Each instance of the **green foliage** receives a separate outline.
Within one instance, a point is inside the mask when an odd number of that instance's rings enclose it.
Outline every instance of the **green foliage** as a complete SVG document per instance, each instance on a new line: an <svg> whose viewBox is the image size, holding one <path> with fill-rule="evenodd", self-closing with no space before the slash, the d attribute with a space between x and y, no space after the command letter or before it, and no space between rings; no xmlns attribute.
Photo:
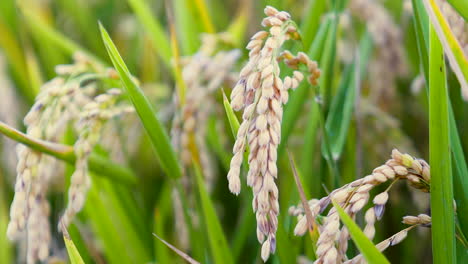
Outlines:
<svg viewBox="0 0 468 264"><path fill-rule="evenodd" d="M117 50L106 30L100 25L101 32L104 43L114 66L118 72L123 83L147 132L150 137L151 141L164 169L168 176L176 179L180 177L182 173L168 136L163 126L157 117L155 112L149 101L142 91L140 87L136 84L124 62Z"/></svg>
<svg viewBox="0 0 468 264"><path fill-rule="evenodd" d="M434 263L455 263L455 228L453 198L453 192L451 162L451 153L449 143L448 94L446 80L445 63L443 59L443 52L442 47L433 28L430 26L429 39L429 121L430 147L431 179L431 199L432 225L432 238L434 259Z"/></svg>
<svg viewBox="0 0 468 264"><path fill-rule="evenodd" d="M66 235L65 234L64 239L65 243L71 264L84 264L84 262L81 256L72 240Z"/></svg>

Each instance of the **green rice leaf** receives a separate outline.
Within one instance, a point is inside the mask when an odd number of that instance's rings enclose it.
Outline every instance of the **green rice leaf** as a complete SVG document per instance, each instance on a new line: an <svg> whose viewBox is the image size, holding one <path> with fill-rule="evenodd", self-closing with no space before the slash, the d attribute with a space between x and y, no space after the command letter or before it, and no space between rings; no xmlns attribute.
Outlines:
<svg viewBox="0 0 468 264"><path fill-rule="evenodd" d="M359 227L351 218L341 207L341 206L332 200L333 205L336 209L340 217L341 221L345 224L349 231L351 237L360 251L367 261L368 263L373 264L381 264L390 263L386 258L376 247L365 235Z"/></svg>
<svg viewBox="0 0 468 264"><path fill-rule="evenodd" d="M142 122L144 127L150 138L157 155L164 170L167 174L169 176L176 179L182 176L182 172L176 156L167 134L162 124L157 117L155 112L149 101L139 86L136 84L113 42L107 32L102 25L100 25L101 33L104 43L115 68L118 72L123 84L126 89L135 108Z"/></svg>
<svg viewBox="0 0 468 264"><path fill-rule="evenodd" d="M71 239L68 233L65 228L63 228L64 236L63 236L67 250L68 254L71 264L84 264L84 262L82 258L75 245Z"/></svg>
<svg viewBox="0 0 468 264"><path fill-rule="evenodd" d="M233 110L227 97L223 90L223 103L226 113L231 129L234 138L238 137L237 136L237 132L240 126L239 122Z"/></svg>
<svg viewBox="0 0 468 264"><path fill-rule="evenodd" d="M316 33L320 25L322 16L326 8L326 1L320 0L309 0L307 6L304 10L303 20L300 26L301 33L303 37L302 38L303 44L305 48L309 47L312 43L313 39L316 35Z"/></svg>
<svg viewBox="0 0 468 264"><path fill-rule="evenodd" d="M171 1L174 9L174 13L175 25L177 29L178 37L182 52L182 55L189 55L195 53L198 49L200 45L200 37L201 29L200 20L194 13L195 8L193 5L192 0L175 0ZM170 1L166 1L167 4Z"/></svg>
<svg viewBox="0 0 468 264"><path fill-rule="evenodd" d="M214 205L209 196L204 183L200 168L196 163L194 169L196 178L197 186L200 197L204 221L206 226L206 230L213 258L214 263L225 263L229 264L234 262L232 255L219 220L216 214L215 210Z"/></svg>
<svg viewBox="0 0 468 264"><path fill-rule="evenodd" d="M333 159L338 160L341 155L347 137L349 126L353 117L353 113L357 94L359 90L360 82L367 67L367 64L370 54L372 43L370 35L366 34L362 39L357 59L348 68L345 72L337 93L333 99L330 111L327 117L325 128L329 137L332 157ZM322 152L325 158L325 145L322 143Z"/></svg>
<svg viewBox="0 0 468 264"><path fill-rule="evenodd" d="M429 102L429 148L431 171L431 204L432 226L432 250L435 264L447 263L455 263L455 223L453 201L453 194L450 143L449 140L449 125L448 102L449 102L446 79L445 64L442 46L433 27L431 25L429 35Z"/></svg>
<svg viewBox="0 0 468 264"><path fill-rule="evenodd" d="M451 103L449 101L449 118L450 142L453 158L452 160L453 164L454 198L457 203L458 218L464 235L468 234L468 171L460 137L457 128ZM429 75L428 70L429 70L428 61L429 60L423 59L428 57L427 52L428 48L428 36L424 38L423 28L429 28L429 20L425 11L421 0L413 0L413 4L416 8L415 13L415 19L416 33L418 33L418 44L420 56L423 70L426 81Z"/></svg>
<svg viewBox="0 0 468 264"><path fill-rule="evenodd" d="M468 233L468 170L466 160L463 152L462 145L458 132L452 108L449 104L449 114L450 144L452 151L453 172L454 192L455 200L457 204L457 213L460 224L465 237Z"/></svg>

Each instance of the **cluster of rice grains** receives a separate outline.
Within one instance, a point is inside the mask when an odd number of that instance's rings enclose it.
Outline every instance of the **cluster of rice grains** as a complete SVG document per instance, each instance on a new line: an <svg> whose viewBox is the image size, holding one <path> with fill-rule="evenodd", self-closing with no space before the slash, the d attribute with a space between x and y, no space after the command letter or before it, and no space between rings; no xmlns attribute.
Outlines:
<svg viewBox="0 0 468 264"><path fill-rule="evenodd" d="M27 128L27 136L34 138L59 143L69 124L75 125L78 136L74 149L77 158L75 165L76 169L71 178L71 185L69 191L69 203L61 221L65 227L69 224L75 214L83 207L85 196L90 184L87 168L87 160L90 153L99 138L101 128L104 121L115 116L132 110L130 108L116 105L115 100L119 93L119 89L111 89L102 94L98 85L100 78L106 78L104 73L101 77L92 70L97 68L84 56L77 54L75 58L75 63L71 65L60 65L55 69L59 76L44 84L36 98L35 103L25 117L24 122ZM25 240L27 247L27 263L33 263L37 260L45 261L49 255L49 246L51 239L49 220L50 207L46 197L50 186L55 182L62 180L63 170L60 162L51 157L21 145L17 145L18 164L14 198L10 210L10 220L7 231L8 237L13 240Z"/></svg>
<svg viewBox="0 0 468 264"><path fill-rule="evenodd" d="M250 50L248 62L241 71L239 80L231 93L231 105L234 110L238 111L243 109L243 120L239 128L236 141L233 150L234 155L231 161L228 177L230 191L235 194L240 193L240 169L245 151L248 143L250 150L248 158L249 171L247 177L247 183L253 190L254 196L252 205L256 214L257 224L257 240L262 243L261 256L264 261L268 259L270 254L275 252L276 244L275 236L278 223L277 217L279 213L278 189L275 183L277 176L277 148L280 142L281 134L281 123L283 111L282 105L288 101L288 90L296 88L305 76L299 71L294 71L293 76L286 76L283 81L280 77L280 71L278 60L284 60L287 65L297 68L299 64L304 64L310 73L309 81L314 84L320 73L315 62L311 61L304 53L300 53L295 57L288 52L280 53L283 43L289 39L294 39L298 38L298 32L288 13L268 6L265 10L266 17L261 24L270 31L260 31L253 36L246 48Z"/></svg>
<svg viewBox="0 0 468 264"><path fill-rule="evenodd" d="M327 196L319 200L313 199L309 201L309 208L314 219L325 210L333 199L354 219L359 211L361 211L368 202L370 197L370 191L376 187L387 182L391 182L385 191L375 196L373 200L373 206L366 211L364 217L366 224L364 232L369 239L373 239L375 234L375 221L382 219L389 196L389 190L397 181L406 180L413 187L424 192L430 192L430 166L423 160L414 158L407 154L403 154L395 149L392 153L392 158L383 165L375 169L372 174L343 186L333 191ZM316 263L360 263L365 260L359 255L352 259L347 259L346 252L350 238L348 230L344 226L340 227L340 221L336 210L333 206L321 223L317 222L320 234L317 244L316 254L317 258ZM408 231L417 226L429 226L432 218L423 214L416 216L407 216L403 218L403 223L411 226L376 245L379 250L383 251L388 247L400 243L406 236ZM304 235L308 229L308 225L303 206L290 207L289 213L299 218L294 231L295 235Z"/></svg>

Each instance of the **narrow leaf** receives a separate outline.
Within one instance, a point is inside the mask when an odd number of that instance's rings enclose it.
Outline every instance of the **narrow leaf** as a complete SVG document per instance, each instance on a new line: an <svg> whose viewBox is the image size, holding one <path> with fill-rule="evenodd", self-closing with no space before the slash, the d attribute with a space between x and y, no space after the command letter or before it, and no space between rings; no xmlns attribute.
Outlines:
<svg viewBox="0 0 468 264"><path fill-rule="evenodd" d="M455 236L452 176L449 137L448 103L449 101L446 80L445 64L442 47L436 34L435 30L431 25L429 35L429 99L429 152L431 168L431 203L432 225L432 250L435 264L448 263L455 263Z"/></svg>
<svg viewBox="0 0 468 264"><path fill-rule="evenodd" d="M237 132L240 126L239 122L233 110L227 97L223 90L223 103L226 113L231 129L234 138L238 137L237 136Z"/></svg>
<svg viewBox="0 0 468 264"><path fill-rule="evenodd" d="M341 207L341 206L332 200L333 205L336 209L340 217L341 221L345 224L349 231L351 237L360 251L367 261L368 263L373 264L381 264L390 263L386 258L366 236L355 222L351 218Z"/></svg>
<svg viewBox="0 0 468 264"><path fill-rule="evenodd" d="M115 67L118 72L123 84L126 89L135 108L142 122L144 127L150 138L156 153L165 172L171 177L177 179L182 175L182 172L176 156L167 134L162 124L157 117L155 112L149 101L139 86L134 81L128 69L111 39L104 27L100 24L101 35L109 55Z"/></svg>
<svg viewBox="0 0 468 264"><path fill-rule="evenodd" d="M188 263L194 264L198 264L200 263L189 256L189 255L180 250L163 239L159 237L159 236L154 233L152 234L168 247L175 252L180 256L185 259Z"/></svg>
<svg viewBox="0 0 468 264"><path fill-rule="evenodd" d="M333 159L338 160L341 155L347 137L349 126L353 117L353 113L357 94L359 90L360 81L363 76L364 71L367 67L367 63L369 58L372 44L370 36L366 33L361 42L359 52L354 63L349 65L343 76L342 80L337 93L334 97L332 102L330 111L327 117L326 124L326 130L328 134L330 142L331 152ZM324 145L322 143L322 153L326 152L325 151Z"/></svg>
<svg viewBox="0 0 468 264"><path fill-rule="evenodd" d="M66 229L66 227L63 227L62 229L64 233L63 236L67 250L71 264L84 264L84 262L82 258L75 245L71 239Z"/></svg>
<svg viewBox="0 0 468 264"><path fill-rule="evenodd" d="M303 22L301 24L300 30L303 35L302 39L303 43L306 48L310 46L317 31L320 25L322 16L325 10L326 6L326 1L320 0L309 0L307 6L304 10Z"/></svg>
<svg viewBox="0 0 468 264"><path fill-rule="evenodd" d="M196 163L194 167L195 172L196 180L201 202L202 209L204 221L206 225L206 230L209 240L211 250L213 257L214 263L234 263L232 255L227 243L224 233L219 220L214 209L214 205L209 196L205 186L203 180L199 166Z"/></svg>
<svg viewBox="0 0 468 264"><path fill-rule="evenodd" d="M312 216L312 213L309 206L308 201L305 194L304 189L301 182L300 177L298 172L293 158L291 153L288 152L289 160L291 168L292 168L293 174L298 192L299 193L301 202L305 212L306 217L309 230L311 232L314 228L315 230L314 220Z"/></svg>

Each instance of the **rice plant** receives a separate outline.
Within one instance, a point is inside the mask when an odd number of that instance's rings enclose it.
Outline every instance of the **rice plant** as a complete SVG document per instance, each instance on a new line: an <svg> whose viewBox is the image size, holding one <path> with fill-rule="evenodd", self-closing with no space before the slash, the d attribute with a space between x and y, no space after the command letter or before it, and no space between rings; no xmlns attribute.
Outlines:
<svg viewBox="0 0 468 264"><path fill-rule="evenodd" d="M468 149L468 8L465 0L264 0L258 1L184 0L164 1L60 0L56 1L0 0L0 202L0 263L325 263L468 263L468 170L465 154Z"/></svg>

